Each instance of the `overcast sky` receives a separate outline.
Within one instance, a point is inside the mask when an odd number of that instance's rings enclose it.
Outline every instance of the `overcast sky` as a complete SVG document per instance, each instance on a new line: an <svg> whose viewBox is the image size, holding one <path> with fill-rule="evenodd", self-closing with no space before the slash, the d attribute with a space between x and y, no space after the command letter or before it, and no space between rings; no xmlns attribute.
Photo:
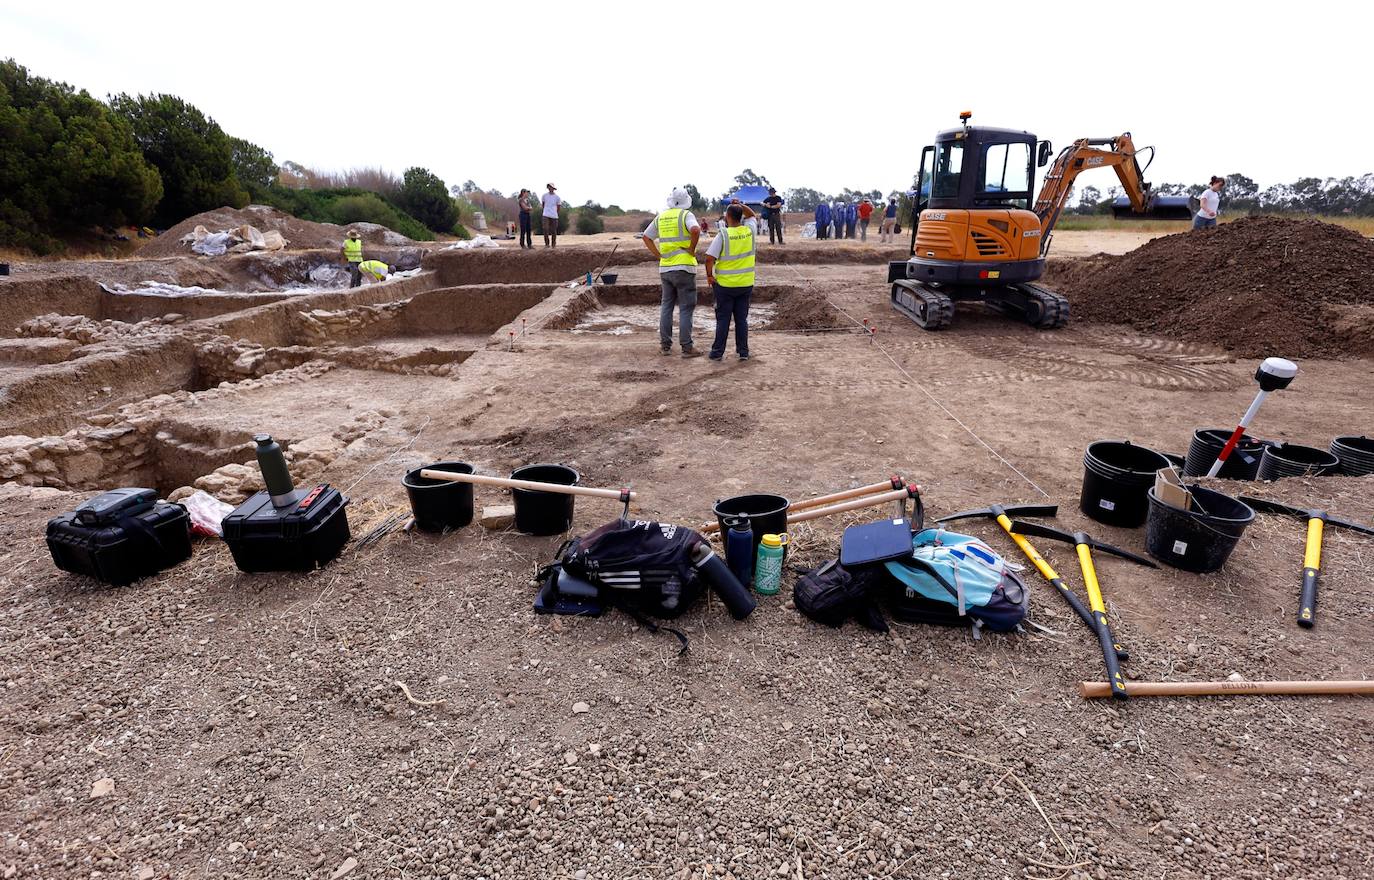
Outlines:
<svg viewBox="0 0 1374 880"><path fill-rule="evenodd" d="M766 175L778 187L893 189L909 185L922 146L969 108L976 123L1026 129L1056 142L1133 132L1137 145L1157 145L1158 157L1146 177L1155 182L1205 182L1210 175L1240 171L1266 185L1306 176L1343 176L1374 171L1374 132L1367 41L1374 13L1366 3L1204 3L978 2L701 3L544 2L532 0L479 3L107 3L0 0L0 50L40 76L61 80L94 94L168 92L194 103L231 133L267 148L277 158L321 169L426 166L451 184L469 180L507 192L554 181L567 200L658 209L670 188L689 182L718 195L745 166ZM1105 189L1116 177L1104 170L1078 179Z"/></svg>

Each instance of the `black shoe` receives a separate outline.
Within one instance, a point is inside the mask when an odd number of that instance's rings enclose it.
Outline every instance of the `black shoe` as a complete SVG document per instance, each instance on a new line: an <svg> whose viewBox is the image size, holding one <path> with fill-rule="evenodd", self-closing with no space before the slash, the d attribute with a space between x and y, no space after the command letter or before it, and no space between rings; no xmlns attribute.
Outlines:
<svg viewBox="0 0 1374 880"><path fill-rule="evenodd" d="M751 355L747 353L738 355L740 361L748 361L751 359Z"/></svg>
<svg viewBox="0 0 1374 880"><path fill-rule="evenodd" d="M669 344L669 346L661 346L661 355L666 356L670 356L672 352L672 348Z"/></svg>
<svg viewBox="0 0 1374 880"><path fill-rule="evenodd" d="M723 362L723 355L716 355L712 354L708 356L708 360L714 362L719 363Z"/></svg>

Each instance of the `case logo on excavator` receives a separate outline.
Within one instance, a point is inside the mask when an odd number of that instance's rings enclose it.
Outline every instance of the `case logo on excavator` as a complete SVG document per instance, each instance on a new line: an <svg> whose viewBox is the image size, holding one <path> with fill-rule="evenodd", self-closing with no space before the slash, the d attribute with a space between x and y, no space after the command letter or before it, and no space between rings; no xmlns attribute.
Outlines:
<svg viewBox="0 0 1374 880"><path fill-rule="evenodd" d="M1026 230L1022 234L1023 238L1038 237L1041 235L1042 231L1040 228Z"/></svg>
<svg viewBox="0 0 1374 880"><path fill-rule="evenodd" d="M947 220L947 213L943 211L928 211L924 213L924 219L929 220Z"/></svg>
<svg viewBox="0 0 1374 880"><path fill-rule="evenodd" d="M1090 157L1085 159L1084 164L1085 167L1098 166L1104 164L1104 157Z"/></svg>

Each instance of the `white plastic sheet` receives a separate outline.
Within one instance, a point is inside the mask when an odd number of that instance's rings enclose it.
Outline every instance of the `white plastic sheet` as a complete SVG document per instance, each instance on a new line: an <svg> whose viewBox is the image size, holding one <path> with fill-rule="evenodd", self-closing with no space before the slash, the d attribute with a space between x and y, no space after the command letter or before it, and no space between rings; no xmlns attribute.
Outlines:
<svg viewBox="0 0 1374 880"><path fill-rule="evenodd" d="M501 246L488 235L478 235L469 240L455 242L447 247L446 250L461 249L490 248L498 248Z"/></svg>

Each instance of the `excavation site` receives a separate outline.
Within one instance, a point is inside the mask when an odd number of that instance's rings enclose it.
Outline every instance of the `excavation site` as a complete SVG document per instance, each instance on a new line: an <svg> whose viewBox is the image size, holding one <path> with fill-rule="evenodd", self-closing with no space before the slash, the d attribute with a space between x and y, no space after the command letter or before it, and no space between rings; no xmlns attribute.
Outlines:
<svg viewBox="0 0 1374 880"><path fill-rule="evenodd" d="M1328 522L1313 627L1302 623L1305 517L1266 513L1276 503L1372 525L1369 276L1329 278L1265 247L1277 235L1243 219L1206 232L1143 236L1063 232L1044 278L1073 308L1067 327L1045 331L980 303L958 303L948 327L928 331L893 306L889 265L908 259L907 241L758 243L746 358L682 358L676 312L671 351L661 351L659 262L635 234L568 237L549 249L368 243L392 273L352 289L336 245L201 257L171 244L134 259L17 262L0 282L0 620L0 875L8 877L873 878L1359 877L1374 874L1374 736L1357 646L1374 641L1374 602L1366 584L1374 537ZM1000 558L1026 593L1014 622L969 625L981 600L973 587L935 626L905 606L916 587L818 622L803 582L885 523L899 526L898 562L922 536L966 536ZM730 545L745 528L746 572L731 593L707 578L691 606L657 614L606 593L606 572L563 542L644 524L663 541L689 539L694 566L738 564ZM130 579L62 569L49 523L126 486L147 489L170 518L189 510L192 535L173 563L172 537L117 517L100 521L130 547ZM1275 286L1193 289L1164 271L1181 247L1184 262L1273 261L1293 284L1319 285L1304 314L1281 317ZM1262 385L1256 365L1273 355L1298 362L1291 386L1272 391L1231 463L1249 473L1205 474L1223 440ZM1064 586L1056 588L997 521L993 506L1065 534L1024 531ZM1072 530L1087 530L1110 634L1108 666ZM307 544L305 566L272 568L266 546L342 528L331 546ZM255 518L316 503L331 524L252 533ZM1164 509L1155 471L1174 468L1198 506ZM709 350L716 320L710 292L699 278L694 346ZM1367 260L1369 240L1296 225L1280 237L1313 236ZM1254 695L1261 683L1347 686L1302 696ZM1151 696L1154 684L1209 685L1202 695ZM1221 505L1244 497L1249 517L1226 521ZM1298 446L1336 462L1302 466Z"/></svg>

